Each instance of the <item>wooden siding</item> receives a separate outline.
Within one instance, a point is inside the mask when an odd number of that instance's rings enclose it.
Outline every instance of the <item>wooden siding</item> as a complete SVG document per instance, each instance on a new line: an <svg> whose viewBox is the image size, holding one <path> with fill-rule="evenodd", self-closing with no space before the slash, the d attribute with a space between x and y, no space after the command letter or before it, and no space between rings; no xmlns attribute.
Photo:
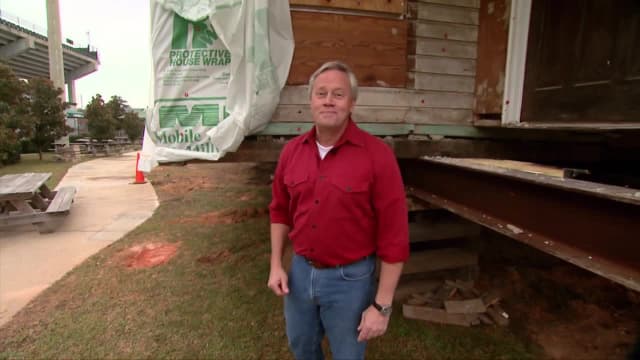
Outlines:
<svg viewBox="0 0 640 360"><path fill-rule="evenodd" d="M360 81L359 95L353 117L362 127L404 134L412 133L417 126L469 126L473 120L478 28L480 0L434 0L430 1L410 1L407 5L408 18L403 20L372 16L370 12L364 12L359 16L332 11L300 11L294 5L292 13L296 49L288 83L281 95L280 103L272 119L273 124L286 131L293 126L296 133L307 128L300 125L311 121L307 86L308 78L323 62L334 59L342 60L351 65ZM290 1L295 5L326 6L327 2ZM341 3L332 1L331 5L340 8Z"/></svg>
<svg viewBox="0 0 640 360"><path fill-rule="evenodd" d="M479 1L442 0L438 1L421 1L409 3L409 13L412 19L409 32L409 37L408 88L419 90L442 91L464 93L473 93L475 84L477 43L479 16Z"/></svg>
<svg viewBox="0 0 640 360"><path fill-rule="evenodd" d="M502 112L502 102L504 90L508 36L508 28L510 12L505 0L482 0L480 10L480 22L478 38L478 54L475 92L476 98L474 111L478 114L498 114Z"/></svg>
<svg viewBox="0 0 640 360"><path fill-rule="evenodd" d="M359 11L370 11L395 14L399 15L404 13L406 4L406 0L368 0L366 1L356 0L290 0L290 4L294 6L298 5L303 6L330 8L354 10Z"/></svg>
<svg viewBox="0 0 640 360"><path fill-rule="evenodd" d="M291 11L295 43L295 50L287 85L305 85L312 73L323 63L330 60L341 60L351 65L361 86L378 86L404 88L406 84L407 60L407 21L393 19L300 11Z"/></svg>

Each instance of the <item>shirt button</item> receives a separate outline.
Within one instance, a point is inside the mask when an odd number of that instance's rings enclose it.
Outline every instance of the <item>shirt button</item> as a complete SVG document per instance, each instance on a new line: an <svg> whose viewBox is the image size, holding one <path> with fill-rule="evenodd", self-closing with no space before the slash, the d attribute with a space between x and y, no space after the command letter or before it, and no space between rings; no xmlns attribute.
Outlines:
<svg viewBox="0 0 640 360"><path fill-rule="evenodd" d="M310 252L314 252L314 249L312 248L311 247Z"/></svg>
<svg viewBox="0 0 640 360"><path fill-rule="evenodd" d="M311 227L312 229L316 229L317 226L314 224L312 224Z"/></svg>
<svg viewBox="0 0 640 360"><path fill-rule="evenodd" d="M319 204L319 200L315 199L317 200L314 201L317 206Z"/></svg>

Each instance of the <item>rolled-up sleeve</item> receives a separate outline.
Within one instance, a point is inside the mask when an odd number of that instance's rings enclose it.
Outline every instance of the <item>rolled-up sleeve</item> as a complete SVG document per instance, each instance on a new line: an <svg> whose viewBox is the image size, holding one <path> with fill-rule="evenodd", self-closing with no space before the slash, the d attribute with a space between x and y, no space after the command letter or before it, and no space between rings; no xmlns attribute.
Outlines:
<svg viewBox="0 0 640 360"><path fill-rule="evenodd" d="M405 262L409 256L409 242L408 213L404 188L400 171L396 158L390 148L380 152L378 156L374 161L374 178L372 198L377 220L377 254L380 259L388 263Z"/></svg>

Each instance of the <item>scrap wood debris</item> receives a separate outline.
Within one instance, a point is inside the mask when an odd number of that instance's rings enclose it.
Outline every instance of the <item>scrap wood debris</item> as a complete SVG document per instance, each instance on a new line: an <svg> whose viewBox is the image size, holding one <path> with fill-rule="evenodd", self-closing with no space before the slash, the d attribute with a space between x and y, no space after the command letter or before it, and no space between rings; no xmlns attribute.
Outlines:
<svg viewBox="0 0 640 360"><path fill-rule="evenodd" d="M424 293L413 293L403 306L403 314L406 318L423 320L438 323L465 326L479 325L480 324L505 326L509 325L509 316L502 308L499 303L501 299L499 296L490 292L482 294L474 288L473 282L447 280L434 290Z"/></svg>

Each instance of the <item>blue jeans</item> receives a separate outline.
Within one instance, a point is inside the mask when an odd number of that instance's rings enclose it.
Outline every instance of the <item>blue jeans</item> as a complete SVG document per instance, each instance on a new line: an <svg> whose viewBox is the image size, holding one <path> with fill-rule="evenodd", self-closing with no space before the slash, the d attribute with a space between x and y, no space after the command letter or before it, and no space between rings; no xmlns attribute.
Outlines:
<svg viewBox="0 0 640 360"><path fill-rule="evenodd" d="M367 342L357 342L358 333L357 328L361 320L362 313L371 303L375 289L374 274L376 262L373 255L355 263L335 268L317 269L308 264L304 258L294 254L289 275L289 286L290 292L284 299L285 308L286 328L290 348L297 360L315 360L324 358L321 346L322 338L327 335L334 360L363 359Z"/></svg>

